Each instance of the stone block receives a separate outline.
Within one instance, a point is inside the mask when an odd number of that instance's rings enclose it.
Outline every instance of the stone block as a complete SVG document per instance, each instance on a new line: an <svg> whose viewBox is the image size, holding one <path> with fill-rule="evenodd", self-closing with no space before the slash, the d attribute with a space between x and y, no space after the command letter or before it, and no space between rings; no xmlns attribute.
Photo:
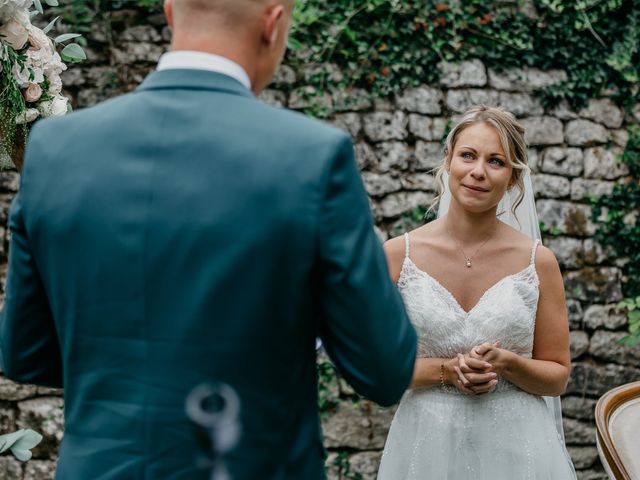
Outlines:
<svg viewBox="0 0 640 480"><path fill-rule="evenodd" d="M408 120L405 113L399 112L378 112L366 114L363 119L364 130L367 137L370 141L377 142L395 140L405 140L408 135L407 126Z"/></svg>
<svg viewBox="0 0 640 480"><path fill-rule="evenodd" d="M331 88L331 94L335 111L342 111L359 112L371 109L373 103L371 99L371 94L365 90L354 88Z"/></svg>
<svg viewBox="0 0 640 480"><path fill-rule="evenodd" d="M289 108L297 110L307 109L313 107L323 111L328 112L333 109L333 100L331 95L326 92L320 92L314 87L310 86L306 86L295 89L291 93L289 99Z"/></svg>
<svg viewBox="0 0 640 480"><path fill-rule="evenodd" d="M567 299L566 301L568 313L569 325L571 330L579 330L583 328L583 315L584 315L581 303L579 301L572 299Z"/></svg>
<svg viewBox="0 0 640 480"><path fill-rule="evenodd" d="M0 400L9 401L18 401L27 399L34 396L37 390L37 387L33 385L22 384L16 383L3 376L0 376Z"/></svg>
<svg viewBox="0 0 640 480"><path fill-rule="evenodd" d="M15 421L16 421L16 414L14 409L2 407L0 405L0 435L11 432L16 431L17 429Z"/></svg>
<svg viewBox="0 0 640 480"><path fill-rule="evenodd" d="M575 269L583 266L583 241L579 239L568 237L547 237L544 242L545 246L552 250L562 268Z"/></svg>
<svg viewBox="0 0 640 480"><path fill-rule="evenodd" d="M159 42L163 39L156 29L148 25L138 25L134 26L128 27L117 36L118 41L126 42L153 43Z"/></svg>
<svg viewBox="0 0 640 480"><path fill-rule="evenodd" d="M539 116L544 114L544 108L538 99L533 97L527 93L518 93L500 92L498 98L497 106L501 107L512 113L517 117Z"/></svg>
<svg viewBox="0 0 640 480"><path fill-rule="evenodd" d="M23 464L11 456L2 456L0 459L0 477L3 480L23 480Z"/></svg>
<svg viewBox="0 0 640 480"><path fill-rule="evenodd" d="M272 81L272 84L277 85L291 85L295 83L297 79L296 71L291 67L287 65L281 64L278 68L276 72Z"/></svg>
<svg viewBox="0 0 640 480"><path fill-rule="evenodd" d="M528 161L528 165L533 173L539 173L540 169L540 156L537 149L528 149L527 151Z"/></svg>
<svg viewBox="0 0 640 480"><path fill-rule="evenodd" d="M610 128L618 128L622 125L624 118L624 112L610 99L605 98L601 99L590 99L587 106L579 111L579 116L601 123Z"/></svg>
<svg viewBox="0 0 640 480"><path fill-rule="evenodd" d="M602 248L602 246L592 238L589 238L584 240L584 260L585 264L590 265L597 265L601 264L605 262L610 258L610 254L611 250L609 246L606 250Z"/></svg>
<svg viewBox="0 0 640 480"><path fill-rule="evenodd" d="M561 121L553 117L545 116L541 117L533 117L522 119L520 122L525 129L525 139L529 145L554 145L563 143L564 139L563 129L563 125Z"/></svg>
<svg viewBox="0 0 640 480"><path fill-rule="evenodd" d="M570 334L570 351L572 360L580 357L586 353L589 349L589 337L586 332L578 331L571 331Z"/></svg>
<svg viewBox="0 0 640 480"><path fill-rule="evenodd" d="M57 456L59 445L63 435L63 427L64 423L63 414L63 399L54 397L41 397L23 401L18 403L18 417L17 424L18 428L30 428L42 434L43 438L42 442L33 450L34 458L47 458L51 459Z"/></svg>
<svg viewBox="0 0 640 480"><path fill-rule="evenodd" d="M414 156L414 168L418 171L430 171L442 165L444 161L444 148L440 143L434 142L429 142L417 141Z"/></svg>
<svg viewBox="0 0 640 480"><path fill-rule="evenodd" d="M610 480L610 477L601 469L590 469L588 470L579 470L575 473L577 473L577 480ZM599 462L596 462L597 466Z"/></svg>
<svg viewBox="0 0 640 480"><path fill-rule="evenodd" d="M571 192L571 184L567 178L560 176L545 174L534 174L532 177L532 182L535 198L564 198L569 196Z"/></svg>
<svg viewBox="0 0 640 480"><path fill-rule="evenodd" d="M56 467L56 463L54 461L38 460L30 460L25 466L24 480L54 480Z"/></svg>
<svg viewBox="0 0 640 480"><path fill-rule="evenodd" d="M390 194L383 199L376 210L377 216L384 218L394 218L414 210L419 207L428 208L433 200L434 195L429 193L418 191L413 192L402 192Z"/></svg>
<svg viewBox="0 0 640 480"><path fill-rule="evenodd" d="M362 400L356 404L344 401L340 402L335 414L323 420L324 444L326 448L351 448L359 450L366 450L383 449L388 431L395 409L389 408L382 408L367 400Z"/></svg>
<svg viewBox="0 0 640 480"><path fill-rule="evenodd" d="M400 179L403 188L407 190L416 190L433 192L437 190L435 178L432 174L426 173L412 173L405 176Z"/></svg>
<svg viewBox="0 0 640 480"><path fill-rule="evenodd" d="M601 125L587 120L579 119L572 120L567 123L565 135L568 144L572 146L588 146L596 144L606 143L609 139L608 131Z"/></svg>
<svg viewBox="0 0 640 480"><path fill-rule="evenodd" d="M362 123L360 117L357 113L343 113L335 115L331 122L337 127L343 130L349 134L353 139L357 138L362 129Z"/></svg>
<svg viewBox="0 0 640 480"><path fill-rule="evenodd" d="M596 435L595 426L591 424L574 419L568 418L563 418L563 424L565 435L565 440L568 445L594 445Z"/></svg>
<svg viewBox="0 0 640 480"><path fill-rule="evenodd" d="M595 407L598 400L575 396L567 396L562 398L562 408L563 416L566 417L590 421L594 421L595 417Z"/></svg>
<svg viewBox="0 0 640 480"><path fill-rule="evenodd" d="M613 180L617 179L629 173L627 166L619 161L622 152L616 149L606 149L602 147L587 148L584 153L584 163L585 167L584 172L585 177L589 178Z"/></svg>
<svg viewBox="0 0 640 480"><path fill-rule="evenodd" d="M341 480L341 463L343 462L342 457L339 456L337 452L329 452L325 460L325 468L326 480Z"/></svg>
<svg viewBox="0 0 640 480"><path fill-rule="evenodd" d="M309 63L298 73L301 73L305 83L310 83L315 80L331 84L341 83L344 77L341 68L335 64L327 63Z"/></svg>
<svg viewBox="0 0 640 480"><path fill-rule="evenodd" d="M442 110L443 94L441 90L424 86L423 87L411 88L401 93L396 99L396 105L401 109L411 112L423 114L439 115Z"/></svg>
<svg viewBox="0 0 640 480"><path fill-rule="evenodd" d="M361 170L370 167L377 165L378 162L376 154L372 147L367 143L363 142L359 142L355 144L355 154L358 165Z"/></svg>
<svg viewBox="0 0 640 480"><path fill-rule="evenodd" d="M595 197L607 196L612 193L615 183L608 181L595 180L580 178L574 178L571 183L571 199L577 201L583 201Z"/></svg>
<svg viewBox="0 0 640 480"><path fill-rule="evenodd" d="M477 89L463 89L459 90L451 90L446 93L446 104L449 109L457 113L465 113L469 108L477 105L498 106L499 100L499 93L493 90Z"/></svg>
<svg viewBox="0 0 640 480"><path fill-rule="evenodd" d="M16 172L10 171L0 171L0 190L4 193L15 193L18 191L20 182L20 174Z"/></svg>
<svg viewBox="0 0 640 480"><path fill-rule="evenodd" d="M489 85L493 88L500 90L533 92L535 90L549 86L567 79L566 71L556 70L543 71L538 69L523 68L521 69L511 69L500 72L490 68L488 72L489 81Z"/></svg>
<svg viewBox="0 0 640 480"><path fill-rule="evenodd" d="M392 169L397 170L406 170L412 157L413 153L409 147L405 143L399 142L385 142L377 145L375 149L377 160L377 167L380 172L387 172Z"/></svg>
<svg viewBox="0 0 640 480"><path fill-rule="evenodd" d="M262 101L270 105L278 108L282 108L286 106L287 100L285 93L277 90L267 89L263 90L258 98Z"/></svg>
<svg viewBox="0 0 640 480"><path fill-rule="evenodd" d="M583 301L598 302L615 302L622 300L621 279L620 269L613 267L603 267L597 268L591 267L587 267L580 270L568 272L564 274L565 286L567 297Z"/></svg>
<svg viewBox="0 0 640 480"><path fill-rule="evenodd" d="M350 455L348 459L349 467L349 472L356 476L362 480L376 480L382 454L382 451L376 452L360 452ZM342 477L346 479L350 477Z"/></svg>
<svg viewBox="0 0 640 480"><path fill-rule="evenodd" d="M591 220L591 207L586 205L576 204L570 202L555 200L539 200L536 204L540 222L544 224L545 229L552 231L557 229L562 234L581 237L584 236L592 236L595 232L595 226Z"/></svg>
<svg viewBox="0 0 640 480"><path fill-rule="evenodd" d="M617 309L616 305L596 305L588 306L584 314L584 327L593 330L604 328L604 329L615 330L622 328L627 324L627 317Z"/></svg>
<svg viewBox="0 0 640 480"><path fill-rule="evenodd" d="M378 197L386 195L386 194L399 191L402 187L400 180L387 175L370 172L363 172L362 175L365 187L370 196Z"/></svg>
<svg viewBox="0 0 640 480"><path fill-rule="evenodd" d="M598 453L596 447L592 446L569 446L568 451L570 456L576 469L580 470L588 468L594 465L598 460Z"/></svg>
<svg viewBox="0 0 640 480"><path fill-rule="evenodd" d="M550 114L553 116L562 120L569 120L578 118L578 114L570 107L567 101L563 100L557 105L551 109Z"/></svg>
<svg viewBox="0 0 640 480"><path fill-rule="evenodd" d="M567 176L580 176L584 167L584 159L582 150L578 148L551 147L544 150L542 157L541 172L557 174Z"/></svg>
<svg viewBox="0 0 640 480"><path fill-rule="evenodd" d="M144 62L150 64L156 64L165 51L163 46L148 43L128 42L120 44L118 47L111 47L111 53L112 61L117 64L125 65L129 65L135 62Z"/></svg>
<svg viewBox="0 0 640 480"><path fill-rule="evenodd" d="M573 364L569 382L565 393L568 395L572 394L581 396L586 395L596 397L600 397L609 390L616 387L633 381L637 381L640 376L640 369L629 366L616 365L616 364L599 365L583 362L578 362Z"/></svg>
<svg viewBox="0 0 640 480"><path fill-rule="evenodd" d="M592 336L589 349L589 353L594 357L601 359L605 361L625 365L640 367L640 348L620 344L620 341L628 334L625 332L614 332L603 330L596 330Z"/></svg>
<svg viewBox="0 0 640 480"><path fill-rule="evenodd" d="M613 142L618 146L623 149L626 147L629 137L629 132L625 129L619 129L615 130L610 131Z"/></svg>
<svg viewBox="0 0 640 480"><path fill-rule="evenodd" d="M487 82L487 74L484 64L479 60L470 60L458 62L442 62L437 65L440 72L440 83L449 88L472 86L484 86Z"/></svg>
<svg viewBox="0 0 640 480"><path fill-rule="evenodd" d="M433 141L440 142L445 133L447 122L444 118L434 118L415 114L411 114L409 117L409 130L412 135L419 139L427 141Z"/></svg>

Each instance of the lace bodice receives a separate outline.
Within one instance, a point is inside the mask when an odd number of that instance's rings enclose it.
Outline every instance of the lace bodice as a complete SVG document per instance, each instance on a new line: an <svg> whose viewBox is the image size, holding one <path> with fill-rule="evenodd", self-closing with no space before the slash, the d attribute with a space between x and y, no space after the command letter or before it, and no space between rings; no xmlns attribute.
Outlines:
<svg viewBox="0 0 640 480"><path fill-rule="evenodd" d="M482 343L500 341L501 348L505 348L525 357L532 357L533 338L539 293L539 282L535 266L535 255L539 240L534 241L529 266L514 274L504 277L487 290L471 310L465 311L451 293L434 278L414 264L410 256L410 242L409 235L405 233L406 253L397 285L404 300L407 312L416 330L418 337L418 356L452 358L458 353L467 353L473 347Z"/></svg>

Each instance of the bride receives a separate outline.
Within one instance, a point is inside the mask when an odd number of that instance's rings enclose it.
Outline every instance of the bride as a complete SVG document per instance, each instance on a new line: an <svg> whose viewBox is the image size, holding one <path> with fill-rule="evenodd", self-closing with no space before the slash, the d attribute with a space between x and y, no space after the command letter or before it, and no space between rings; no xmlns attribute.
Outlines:
<svg viewBox="0 0 640 480"><path fill-rule="evenodd" d="M540 245L523 129L512 114L498 108L476 107L468 111L447 137L444 162L436 175L441 187L439 219L385 243L391 277L396 281L418 335L418 353L411 388L403 397L390 428L378 475L378 480L409 480L418 479L457 480L576 479L575 472L563 441L557 397L565 390L570 370L569 334L562 276L552 251ZM549 408L543 396L555 397L550 403L557 406L555 422L553 408Z"/></svg>

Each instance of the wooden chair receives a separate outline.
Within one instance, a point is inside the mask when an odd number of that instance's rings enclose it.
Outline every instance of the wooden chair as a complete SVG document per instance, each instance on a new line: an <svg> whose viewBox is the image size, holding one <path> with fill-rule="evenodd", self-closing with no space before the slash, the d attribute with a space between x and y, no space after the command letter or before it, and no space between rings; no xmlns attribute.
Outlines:
<svg viewBox="0 0 640 480"><path fill-rule="evenodd" d="M604 394L597 403L595 411L597 438L597 445L600 458L611 479L618 480L640 480L640 381L615 388Z"/></svg>

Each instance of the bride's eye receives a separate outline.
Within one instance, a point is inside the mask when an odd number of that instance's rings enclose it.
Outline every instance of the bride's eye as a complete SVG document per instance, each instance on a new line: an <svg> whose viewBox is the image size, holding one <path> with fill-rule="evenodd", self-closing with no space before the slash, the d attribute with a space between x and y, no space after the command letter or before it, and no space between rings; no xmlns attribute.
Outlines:
<svg viewBox="0 0 640 480"><path fill-rule="evenodd" d="M493 165L502 167L505 166L505 162L503 160L494 157L489 160L489 163Z"/></svg>
<svg viewBox="0 0 640 480"><path fill-rule="evenodd" d="M460 155L460 157L466 160L472 160L474 157L472 153L470 152L461 152Z"/></svg>

